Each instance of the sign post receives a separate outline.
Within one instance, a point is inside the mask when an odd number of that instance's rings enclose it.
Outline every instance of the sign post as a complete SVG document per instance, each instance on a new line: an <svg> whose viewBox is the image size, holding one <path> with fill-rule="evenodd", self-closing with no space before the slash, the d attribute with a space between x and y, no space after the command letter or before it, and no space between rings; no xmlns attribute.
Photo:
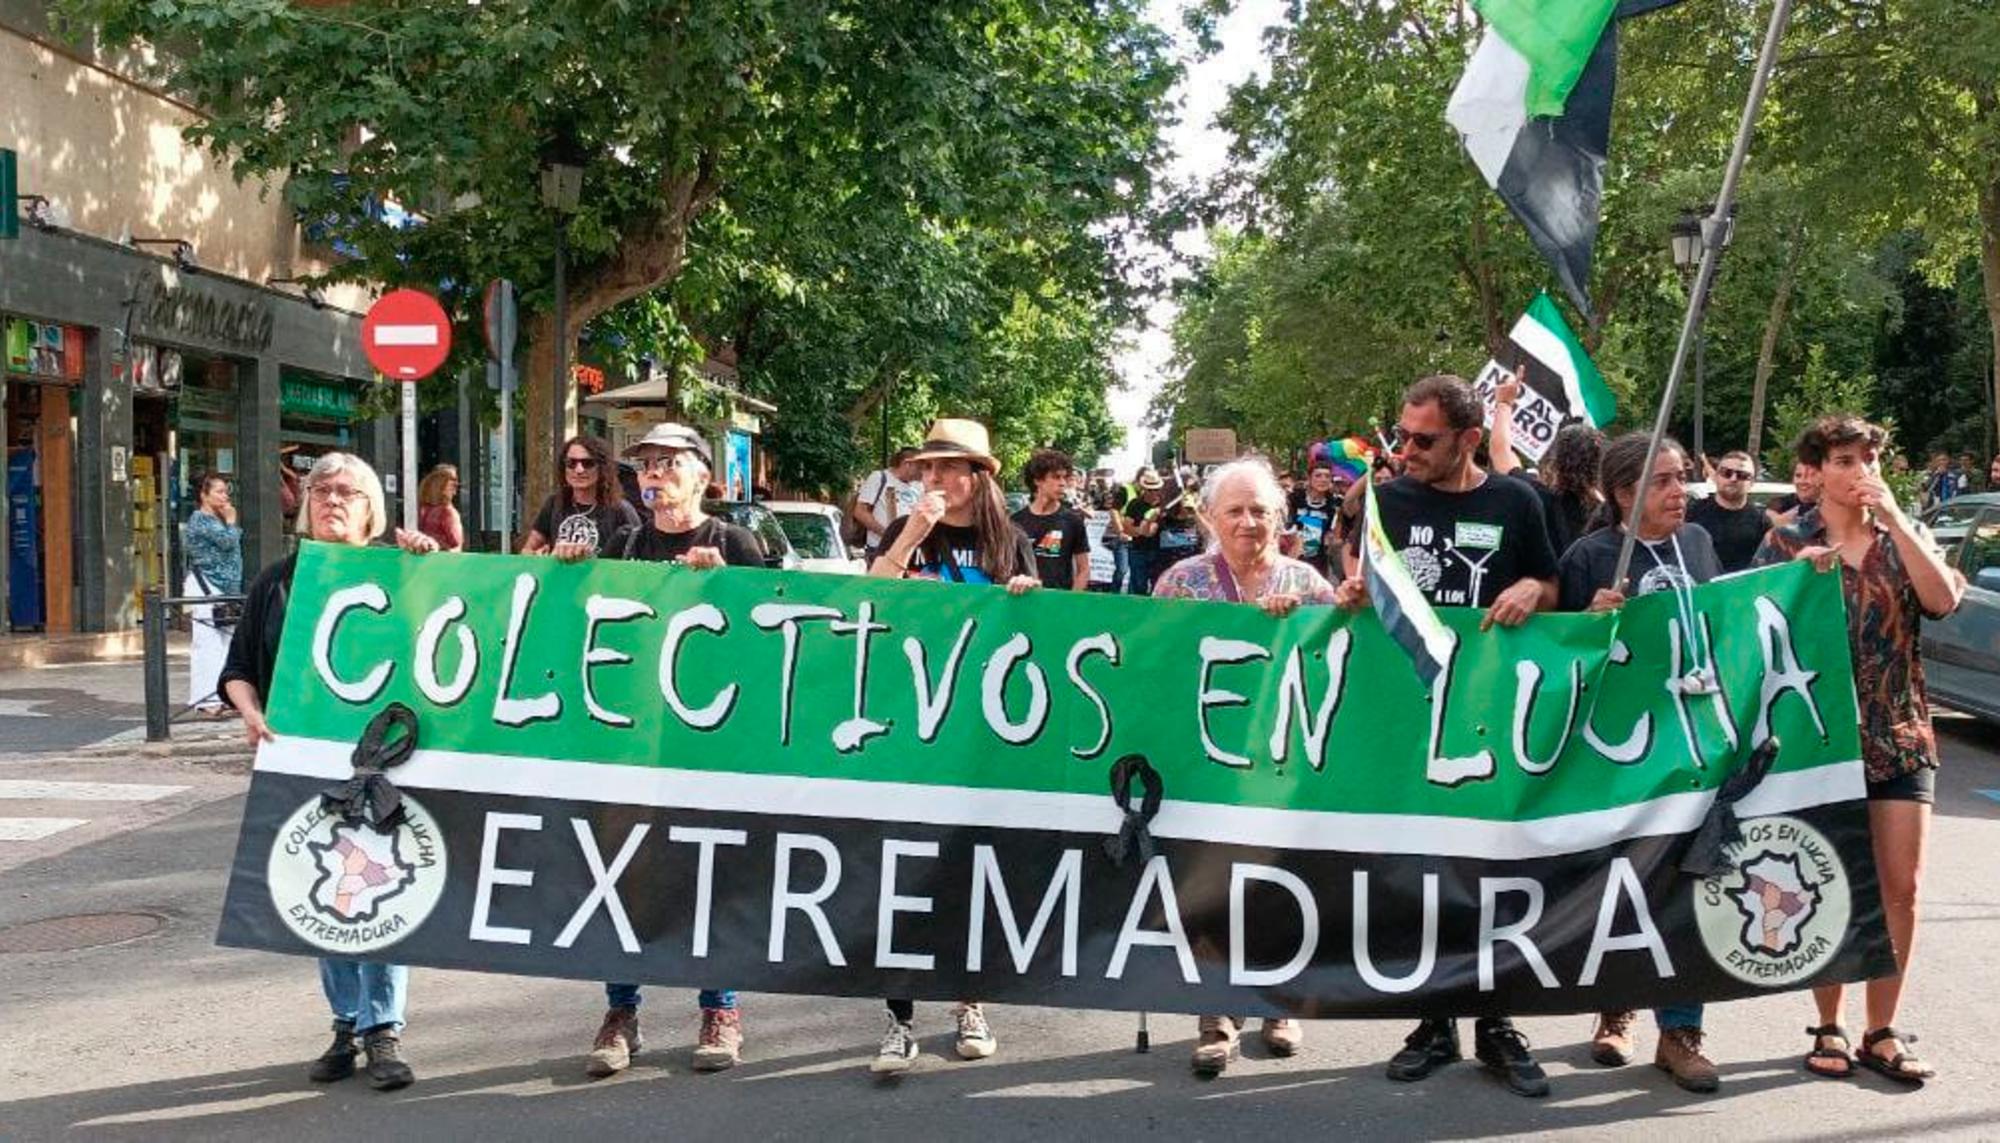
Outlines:
<svg viewBox="0 0 2000 1143"><path fill-rule="evenodd" d="M500 549L503 554L511 550L513 486L512 469L513 436L512 398L518 382L514 359L518 327L515 287L509 279L497 279L490 283L483 296L483 333L488 350L488 385L498 390L500 397L500 456L499 460L501 507L499 515Z"/></svg>
<svg viewBox="0 0 2000 1143"><path fill-rule="evenodd" d="M417 527L417 499L416 383L436 371L450 355L451 322L436 298L414 289L398 289L379 298L365 316L362 329L362 342L365 355L379 372L404 385L401 399L402 455L400 496L404 529L413 530Z"/></svg>

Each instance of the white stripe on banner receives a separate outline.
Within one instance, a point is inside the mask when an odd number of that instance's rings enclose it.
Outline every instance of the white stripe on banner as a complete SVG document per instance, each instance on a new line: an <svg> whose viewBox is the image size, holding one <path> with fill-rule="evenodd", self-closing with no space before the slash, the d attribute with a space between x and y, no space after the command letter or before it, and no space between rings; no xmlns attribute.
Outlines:
<svg viewBox="0 0 2000 1143"><path fill-rule="evenodd" d="M431 325L379 325L373 328L373 341L378 346L433 346L439 344L439 328Z"/></svg>
<svg viewBox="0 0 2000 1143"><path fill-rule="evenodd" d="M1115 834L1122 819L1108 794L1097 795L674 769L419 749L390 775L399 787L681 809L949 826ZM1520 821L1279 809L1166 800L1150 828L1160 838L1317 851L1383 853L1511 860L1556 856L1608 846L1621 837L1678 835L1698 828L1715 795L1708 791L1668 795L1633 805ZM1854 761L1767 776L1737 807L1743 817L1782 813L1865 797L1862 763ZM339 781L351 776L353 744L285 735L258 750L257 771Z"/></svg>

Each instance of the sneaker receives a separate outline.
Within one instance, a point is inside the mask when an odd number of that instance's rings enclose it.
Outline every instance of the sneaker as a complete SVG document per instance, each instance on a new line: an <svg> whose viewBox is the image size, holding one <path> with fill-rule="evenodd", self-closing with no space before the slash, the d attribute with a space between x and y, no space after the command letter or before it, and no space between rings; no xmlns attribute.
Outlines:
<svg viewBox="0 0 2000 1143"><path fill-rule="evenodd" d="M1550 1088L1545 1073L1532 1054L1526 1037L1507 1020L1491 1022L1483 1021L1476 1027L1476 1056L1487 1071L1499 1078L1516 1094L1531 1098L1548 1096Z"/></svg>
<svg viewBox="0 0 2000 1143"><path fill-rule="evenodd" d="M596 1035L586 1063L586 1075L595 1078L603 1078L626 1070L630 1065L632 1056L644 1046L635 1008L609 1008Z"/></svg>
<svg viewBox="0 0 2000 1143"><path fill-rule="evenodd" d="M699 1071L716 1071L728 1069L740 1063L743 1039L740 1012L734 1008L703 1008L701 1026L697 1045L693 1054L693 1068Z"/></svg>
<svg viewBox="0 0 2000 1143"><path fill-rule="evenodd" d="M1191 1066L1196 1074L1211 1077L1223 1073L1231 1059L1238 1051L1241 1023L1234 1018L1226 1016L1201 1016L1198 1022L1198 1039L1191 1058Z"/></svg>
<svg viewBox="0 0 2000 1143"><path fill-rule="evenodd" d="M910 1024L898 1020L892 1015L875 1057L871 1064L871 1072L878 1074L897 1074L907 1071L919 1054L918 1044Z"/></svg>
<svg viewBox="0 0 2000 1143"><path fill-rule="evenodd" d="M415 1080L413 1070L402 1058L400 1052L400 1039L390 1025L367 1033L362 1040L368 1057L366 1069L370 1085L377 1090L388 1091L409 1086Z"/></svg>
<svg viewBox="0 0 2000 1143"><path fill-rule="evenodd" d="M1703 1032L1698 1027L1661 1028L1654 1065L1669 1073L1678 1086L1691 1092L1709 1093L1719 1089L1719 1078L1716 1067L1702 1052Z"/></svg>
<svg viewBox="0 0 2000 1143"><path fill-rule="evenodd" d="M327 1049L309 1065L308 1076L310 1081L317 1083L332 1083L351 1077L355 1072L359 1046L352 1024L336 1021L333 1025L333 1039Z"/></svg>
<svg viewBox="0 0 2000 1143"><path fill-rule="evenodd" d="M983 1006L977 1003L965 1003L958 1006L954 1013L957 1025L956 1052L961 1059L970 1060L989 1058L997 1049L997 1040L992 1033L983 1012Z"/></svg>
<svg viewBox="0 0 2000 1143"><path fill-rule="evenodd" d="M1294 1056L1302 1045L1302 1026L1299 1021L1287 1018L1267 1019L1262 1022L1260 1034L1263 1043L1273 1056L1286 1058Z"/></svg>
<svg viewBox="0 0 2000 1143"><path fill-rule="evenodd" d="M1635 1046L1633 1034L1637 1013L1631 1010L1601 1012L1591 1040L1591 1057L1597 1064L1607 1067L1620 1067L1631 1063L1635 1057Z"/></svg>
<svg viewBox="0 0 2000 1143"><path fill-rule="evenodd" d="M1462 1058L1455 1020L1425 1020L1406 1038L1405 1047L1394 1055L1388 1063L1386 1073L1391 1080L1413 1082L1426 1078L1440 1067Z"/></svg>

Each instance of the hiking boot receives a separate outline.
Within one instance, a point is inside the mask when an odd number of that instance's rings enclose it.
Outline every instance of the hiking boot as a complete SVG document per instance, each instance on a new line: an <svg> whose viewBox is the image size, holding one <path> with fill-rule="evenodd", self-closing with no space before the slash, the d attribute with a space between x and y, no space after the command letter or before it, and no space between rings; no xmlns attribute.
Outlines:
<svg viewBox="0 0 2000 1143"><path fill-rule="evenodd" d="M1636 1055L1633 1034L1637 1013L1631 1009L1600 1013L1591 1041L1591 1057L1597 1064L1607 1067L1622 1067L1632 1062Z"/></svg>
<svg viewBox="0 0 2000 1143"><path fill-rule="evenodd" d="M881 1041L876 1055L870 1066L871 1072L878 1074L899 1074L908 1070L919 1054L918 1044L911 1025L897 1019L891 1014L887 1029Z"/></svg>
<svg viewBox="0 0 2000 1143"><path fill-rule="evenodd" d="M363 1045L368 1057L366 1069L370 1085L377 1090L388 1091L406 1087L414 1082L414 1072L400 1054L400 1039L391 1025L367 1032L363 1038Z"/></svg>
<svg viewBox="0 0 2000 1143"><path fill-rule="evenodd" d="M1440 1067L1463 1058L1454 1020L1425 1020L1406 1038L1405 1047L1394 1055L1388 1063L1386 1073L1391 1080L1413 1082L1426 1078Z"/></svg>
<svg viewBox="0 0 2000 1143"><path fill-rule="evenodd" d="M1702 1052L1703 1032L1698 1027L1661 1028L1654 1065L1669 1073L1678 1086L1690 1092L1711 1093L1719 1089L1719 1077L1715 1065Z"/></svg>
<svg viewBox="0 0 2000 1143"><path fill-rule="evenodd" d="M1273 1056L1287 1058L1295 1055L1302 1045L1303 1031L1299 1021L1286 1018L1267 1018L1261 1024L1260 1035L1263 1043Z"/></svg>
<svg viewBox="0 0 2000 1143"><path fill-rule="evenodd" d="M355 1072L359 1045L352 1025L337 1020L333 1025L333 1039L327 1049L309 1065L308 1079L316 1083L332 1083L351 1077Z"/></svg>
<svg viewBox="0 0 2000 1143"><path fill-rule="evenodd" d="M698 1071L716 1071L728 1069L740 1063L743 1040L740 1012L734 1008L702 1008L702 1021L697 1044L693 1054L693 1068Z"/></svg>
<svg viewBox="0 0 2000 1143"><path fill-rule="evenodd" d="M1238 1049L1242 1023L1231 1016L1201 1016L1198 1021L1198 1039L1191 1058L1191 1066L1197 1075L1212 1077L1224 1071Z"/></svg>
<svg viewBox="0 0 2000 1143"><path fill-rule="evenodd" d="M997 1040L992 1033L983 1012L983 1006L975 1002L960 1004L954 1011L957 1027L956 1052L961 1059L970 1060L989 1058L997 1049Z"/></svg>
<svg viewBox="0 0 2000 1143"><path fill-rule="evenodd" d="M1506 1019L1492 1021L1481 1020L1475 1029L1476 1056L1486 1069L1500 1079L1516 1094L1531 1098L1548 1096L1550 1088L1545 1073L1532 1054L1526 1037Z"/></svg>
<svg viewBox="0 0 2000 1143"><path fill-rule="evenodd" d="M632 1056L644 1046L635 1008L609 1008L596 1035L586 1063L586 1075L595 1078L603 1078L626 1070L630 1065Z"/></svg>

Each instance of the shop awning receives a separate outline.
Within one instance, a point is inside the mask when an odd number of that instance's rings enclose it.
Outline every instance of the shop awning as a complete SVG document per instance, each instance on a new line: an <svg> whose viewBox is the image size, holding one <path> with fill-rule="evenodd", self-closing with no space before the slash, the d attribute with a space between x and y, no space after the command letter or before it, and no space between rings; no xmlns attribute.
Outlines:
<svg viewBox="0 0 2000 1143"><path fill-rule="evenodd" d="M653 405L662 406L669 404L670 384L667 377L657 377L650 380L607 390L586 399L584 403L616 407ZM689 383L702 384L721 390L737 407L758 413L771 414L777 411L776 406L705 379L697 379Z"/></svg>

